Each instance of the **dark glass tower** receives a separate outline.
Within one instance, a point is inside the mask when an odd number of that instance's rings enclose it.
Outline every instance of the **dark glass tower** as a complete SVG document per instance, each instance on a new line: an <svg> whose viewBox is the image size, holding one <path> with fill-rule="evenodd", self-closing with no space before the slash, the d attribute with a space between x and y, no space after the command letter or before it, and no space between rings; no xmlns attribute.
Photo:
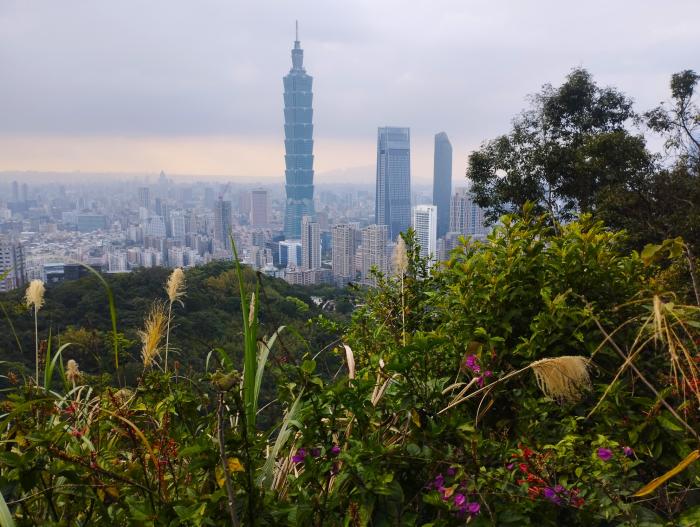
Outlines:
<svg viewBox="0 0 700 527"><path fill-rule="evenodd" d="M286 239L299 238L301 234L301 224L303 216L315 217L313 198L313 142L312 77L308 75L303 67L303 51L300 46L297 27L296 39L291 53L292 59L292 68L284 78L285 151L286 203L284 225Z"/></svg>
<svg viewBox="0 0 700 527"><path fill-rule="evenodd" d="M450 222L450 209L452 174L452 147L447 135L444 131L435 135L434 152L433 204L437 207L437 238L444 237L448 231Z"/></svg>
<svg viewBox="0 0 700 527"><path fill-rule="evenodd" d="M375 220L376 224L387 226L390 239L395 241L400 232L404 232L411 226L410 149L410 128L390 127L378 128L377 158L376 197Z"/></svg>

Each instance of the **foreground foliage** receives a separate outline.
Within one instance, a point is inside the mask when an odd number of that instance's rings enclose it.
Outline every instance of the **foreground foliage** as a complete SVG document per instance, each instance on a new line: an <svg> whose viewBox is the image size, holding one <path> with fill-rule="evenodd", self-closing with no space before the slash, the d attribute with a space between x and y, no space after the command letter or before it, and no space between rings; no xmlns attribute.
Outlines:
<svg viewBox="0 0 700 527"><path fill-rule="evenodd" d="M699 310L668 290L651 257L625 252L626 239L587 217L554 229L550 220L527 209L521 217L506 216L485 242L464 241L444 267L431 273L418 255L412 233L407 234L394 274L378 278L379 288L368 292L343 335L344 346L326 350L310 348L300 360L274 363L281 327L264 338L258 325L260 289L254 292L239 273L241 340L234 350L216 349L205 360L205 373L163 367L159 354L131 389L105 386L89 376L63 373L61 365L71 357L69 347L62 350L54 371L38 384L7 373L14 383L3 402L0 444L0 489L17 525L493 525L696 525L700 517L697 459L700 391L697 362L700 321ZM263 377L275 379L284 416L268 426L262 419L269 410L257 401ZM334 352L346 365L330 376L317 370L323 357Z"/></svg>

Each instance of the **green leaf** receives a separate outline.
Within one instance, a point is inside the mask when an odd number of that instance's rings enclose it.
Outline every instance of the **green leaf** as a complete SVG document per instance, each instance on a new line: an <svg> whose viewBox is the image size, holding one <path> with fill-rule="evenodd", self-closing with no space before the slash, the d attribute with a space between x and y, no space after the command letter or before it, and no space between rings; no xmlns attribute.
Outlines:
<svg viewBox="0 0 700 527"><path fill-rule="evenodd" d="M316 362L317 361L308 359L303 361L301 367L302 371L308 374L312 374L315 370L316 366Z"/></svg>
<svg viewBox="0 0 700 527"><path fill-rule="evenodd" d="M8 506L1 492L0 493L0 527L15 527L15 524Z"/></svg>
<svg viewBox="0 0 700 527"><path fill-rule="evenodd" d="M682 432L683 428L674 421L670 419L663 414L662 414L657 417L657 420L662 427L668 431L673 432Z"/></svg>
<svg viewBox="0 0 700 527"><path fill-rule="evenodd" d="M647 265L651 264L656 259L657 255L662 248L662 245L651 244L647 244L642 251L640 256L643 262Z"/></svg>
<svg viewBox="0 0 700 527"><path fill-rule="evenodd" d="M681 527L694 527L700 524L700 506L695 506L685 510L678 519L677 525Z"/></svg>

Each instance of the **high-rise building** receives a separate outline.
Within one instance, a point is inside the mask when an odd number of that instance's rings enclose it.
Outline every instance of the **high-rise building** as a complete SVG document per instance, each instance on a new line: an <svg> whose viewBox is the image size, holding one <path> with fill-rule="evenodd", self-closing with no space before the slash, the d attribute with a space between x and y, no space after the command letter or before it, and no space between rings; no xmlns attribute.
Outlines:
<svg viewBox="0 0 700 527"><path fill-rule="evenodd" d="M22 245L18 241L8 237L0 236L0 277L8 271L8 275L2 280L0 280L0 292L7 291L22 287L26 284L26 266L24 253Z"/></svg>
<svg viewBox="0 0 700 527"><path fill-rule="evenodd" d="M19 185L17 181L13 181L12 184L12 201L14 202L18 202L19 200Z"/></svg>
<svg viewBox="0 0 700 527"><path fill-rule="evenodd" d="M279 242L279 265L284 268L301 266L302 258L302 243L298 240L286 240Z"/></svg>
<svg viewBox="0 0 700 527"><path fill-rule="evenodd" d="M286 201L284 224L284 231L287 238L299 238L301 229L301 220L303 216L315 217L313 197L313 142L312 77L307 74L303 66L303 51L300 46L297 27L297 32L292 53L292 68L284 78L285 155Z"/></svg>
<svg viewBox="0 0 700 527"><path fill-rule="evenodd" d="M23 183L21 189L22 192L21 199L22 202L27 203L29 199L28 185L25 183Z"/></svg>
<svg viewBox="0 0 700 527"><path fill-rule="evenodd" d="M433 188L433 203L437 208L437 235L440 239L448 232L450 221L450 206L452 179L452 146L446 133L442 132L435 135L434 142L434 165Z"/></svg>
<svg viewBox="0 0 700 527"><path fill-rule="evenodd" d="M321 268L321 254L320 227L318 223L313 221L308 215L302 218L301 236L302 244L302 268L307 269L317 269Z"/></svg>
<svg viewBox="0 0 700 527"><path fill-rule="evenodd" d="M266 226L268 223L268 192L264 189L255 189L250 192L250 222L251 226Z"/></svg>
<svg viewBox="0 0 700 527"><path fill-rule="evenodd" d="M374 268L381 273L387 274L389 269L389 259L387 254L388 228L386 225L382 225L372 224L362 230L362 239L361 250L363 258L362 265L362 278L364 283L374 285L376 282L370 271Z"/></svg>
<svg viewBox="0 0 700 527"><path fill-rule="evenodd" d="M437 207L434 205L419 205L413 208L413 225L416 235L416 240L420 248L420 256L423 258L430 258L431 263L435 261L437 257Z"/></svg>
<svg viewBox="0 0 700 527"><path fill-rule="evenodd" d="M488 230L484 225L484 211L476 204L470 192L465 188L458 188L452 198L450 213L450 231L474 237L484 237Z"/></svg>
<svg viewBox="0 0 700 527"><path fill-rule="evenodd" d="M232 220L231 201L224 201L222 197L220 197L215 203L214 211L215 215L214 222L214 237L221 245L224 249L231 249L230 236L229 238L232 228Z"/></svg>
<svg viewBox="0 0 700 527"><path fill-rule="evenodd" d="M377 155L376 193L375 221L377 225L386 225L388 229L388 235L390 239L394 239L402 232L409 228L411 220L410 160L410 128L383 127L378 129Z"/></svg>
<svg viewBox="0 0 700 527"><path fill-rule="evenodd" d="M139 206L144 208L148 210L150 207L150 189L147 187L138 187L138 200Z"/></svg>
<svg viewBox="0 0 700 527"><path fill-rule="evenodd" d="M334 279L339 285L343 285L355 279L355 267L356 239L360 233L350 224L339 224L333 226L331 230L332 266L332 271Z"/></svg>

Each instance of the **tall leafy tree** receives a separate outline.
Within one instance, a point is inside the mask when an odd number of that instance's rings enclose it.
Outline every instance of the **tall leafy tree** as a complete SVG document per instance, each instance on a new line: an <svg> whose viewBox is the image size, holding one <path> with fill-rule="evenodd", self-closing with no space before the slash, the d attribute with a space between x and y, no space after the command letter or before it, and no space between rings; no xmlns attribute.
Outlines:
<svg viewBox="0 0 700 527"><path fill-rule="evenodd" d="M569 219L579 212L594 211L600 191L613 186L630 185L650 169L652 159L642 136L633 134L627 129L635 117L631 99L614 88L598 86L586 69L574 69L560 87L545 85L541 92L531 97L531 107L515 118L511 132L485 143L469 156L466 176L470 179L477 203L487 210L487 218L493 221L503 214L518 210L528 201L560 220Z"/></svg>
<svg viewBox="0 0 700 527"><path fill-rule="evenodd" d="M665 146L668 153L677 155L674 159L676 165L680 164L686 166L688 170L696 175L700 174L700 108L694 100L695 90L700 77L694 70L684 70L672 75L670 84L672 100L668 103L663 103L645 114L648 126L654 131L662 134L665 140Z"/></svg>

